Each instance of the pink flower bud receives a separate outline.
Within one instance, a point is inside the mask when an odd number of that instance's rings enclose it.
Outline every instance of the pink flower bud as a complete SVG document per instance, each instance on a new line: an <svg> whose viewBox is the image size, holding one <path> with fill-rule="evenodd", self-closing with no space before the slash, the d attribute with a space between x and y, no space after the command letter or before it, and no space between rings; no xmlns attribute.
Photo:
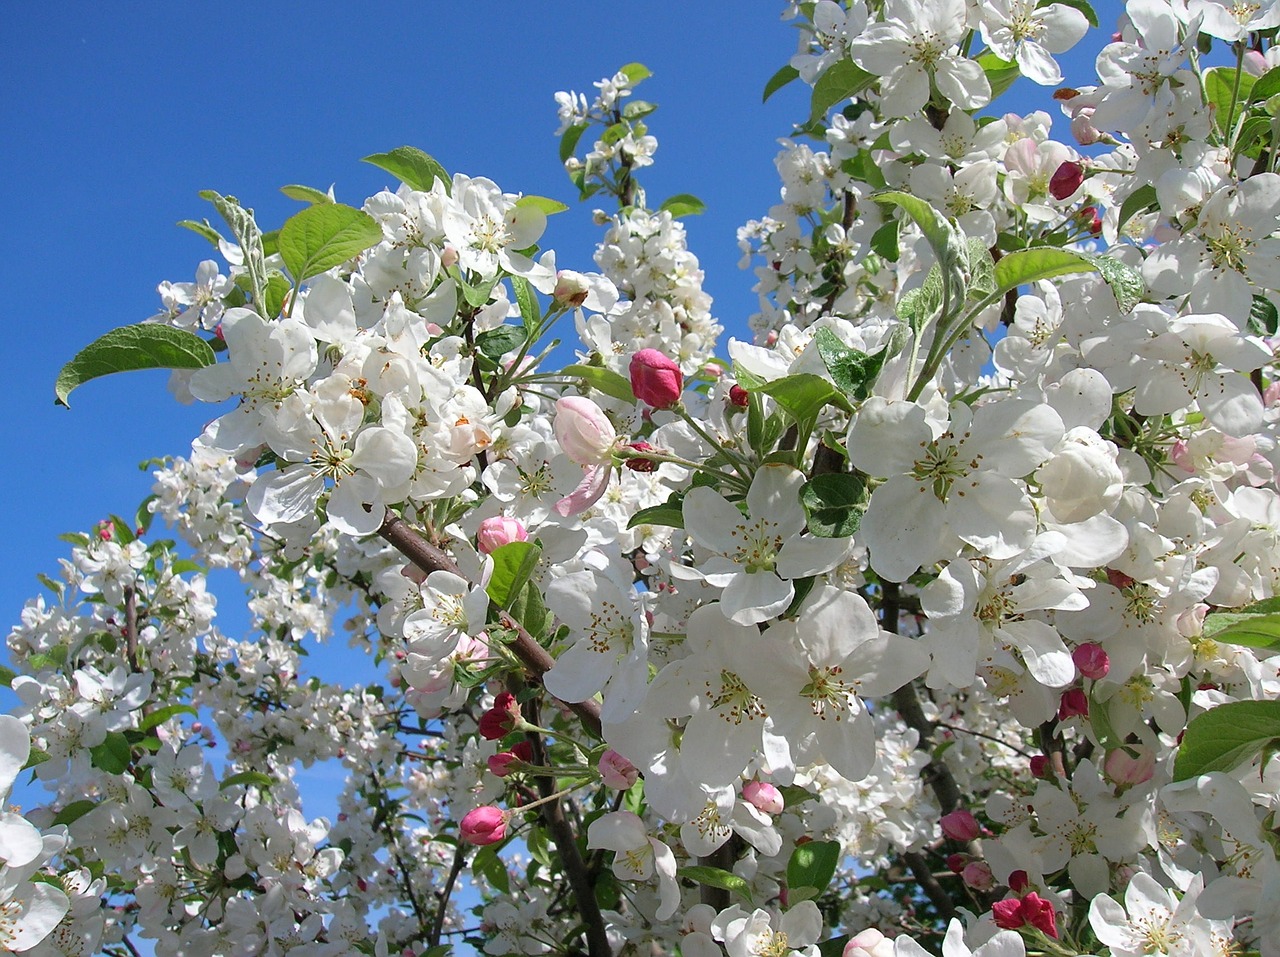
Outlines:
<svg viewBox="0 0 1280 957"><path fill-rule="evenodd" d="M482 521L477 532L477 547L482 554L489 554L501 546L515 542L526 542L529 534L521 522L516 519L503 516L493 516Z"/></svg>
<svg viewBox="0 0 1280 957"><path fill-rule="evenodd" d="M974 861L965 866L961 873L962 879L967 886L983 892L991 890L996 883L993 873L989 865L984 861Z"/></svg>
<svg viewBox="0 0 1280 957"><path fill-rule="evenodd" d="M955 841L966 842L976 839L980 832L980 825L972 813L964 809L959 809L942 816L940 823L943 834L948 838Z"/></svg>
<svg viewBox="0 0 1280 957"><path fill-rule="evenodd" d="M1078 215L1079 219L1087 228L1091 235L1099 235L1102 230L1102 219L1096 206L1089 205L1081 209Z"/></svg>
<svg viewBox="0 0 1280 957"><path fill-rule="evenodd" d="M501 752L489 757L487 763L490 771L498 777L504 777L511 773L511 765L515 762L531 763L532 759L532 745L526 741L517 743L510 751Z"/></svg>
<svg viewBox="0 0 1280 957"><path fill-rule="evenodd" d="M739 385L735 384L730 388L729 395L729 400L732 405L739 408L746 408L749 403L749 394L747 390Z"/></svg>
<svg viewBox="0 0 1280 957"><path fill-rule="evenodd" d="M1104 761L1104 772L1115 783L1126 786L1131 786L1144 783L1152 778L1154 772L1155 756L1152 750L1140 745L1131 745L1108 752ZM1129 753L1129 747L1137 752L1136 756Z"/></svg>
<svg viewBox="0 0 1280 957"><path fill-rule="evenodd" d="M556 284L552 295L555 301L571 307L581 306L586 300L590 291L590 287L585 276L580 273L569 270L562 270L557 273Z"/></svg>
<svg viewBox="0 0 1280 957"><path fill-rule="evenodd" d="M785 805L783 797L778 788L771 783L752 780L742 787L742 799L758 810L767 814L778 814L783 810Z"/></svg>
<svg viewBox="0 0 1280 957"><path fill-rule="evenodd" d="M479 731L486 740L498 740L515 729L522 716L520 707L513 695L508 692L503 692L497 696L493 707L480 717Z"/></svg>
<svg viewBox="0 0 1280 957"><path fill-rule="evenodd" d="M631 762L614 750L608 749L601 755L597 767L601 775L602 782L609 787L618 790L627 790L634 785L640 774Z"/></svg>
<svg viewBox="0 0 1280 957"><path fill-rule="evenodd" d="M638 399L656 409L667 409L679 401L683 385L682 375L678 365L672 360L656 349L642 349L631 358L630 375L632 390Z"/></svg>
<svg viewBox="0 0 1280 957"><path fill-rule="evenodd" d="M1109 657L1106 651L1098 644L1090 642L1078 645L1072 654L1072 658L1077 668L1083 676L1093 680L1100 680L1108 674L1110 666Z"/></svg>
<svg viewBox="0 0 1280 957"><path fill-rule="evenodd" d="M949 855L945 859L945 863L949 871L955 874L960 874L971 860L970 855L962 853L954 853Z"/></svg>
<svg viewBox="0 0 1280 957"><path fill-rule="evenodd" d="M638 457L625 459L624 466L630 470L645 473L652 472L656 469L657 463L651 459ZM628 444L626 448L631 451L638 452L655 451L654 447L648 443L642 441Z"/></svg>
<svg viewBox="0 0 1280 957"><path fill-rule="evenodd" d="M508 812L493 806L483 806L470 811L462 820L460 826L462 839L477 845L487 845L496 843L504 839L509 818Z"/></svg>
<svg viewBox="0 0 1280 957"><path fill-rule="evenodd" d="M1067 161L1061 164L1050 179L1049 191L1055 200L1065 200L1076 192L1084 180L1084 169L1081 163L1074 161Z"/></svg>
<svg viewBox="0 0 1280 957"><path fill-rule="evenodd" d="M1061 722L1077 716L1087 716L1089 712L1089 704L1088 699L1083 690L1078 688L1066 690L1061 696L1058 718Z"/></svg>
<svg viewBox="0 0 1280 957"><path fill-rule="evenodd" d="M1090 108L1080 110L1074 115L1069 123L1072 134L1079 144L1083 146L1095 145L1102 137L1102 133L1093 123L1094 110Z"/></svg>
<svg viewBox="0 0 1280 957"><path fill-rule="evenodd" d="M1029 885L1029 877L1026 870L1018 869L1011 872L1007 882L1010 888L1016 893L1021 894Z"/></svg>
<svg viewBox="0 0 1280 957"><path fill-rule="evenodd" d="M557 400L554 427L556 437L563 451L574 462L585 467L607 464L611 461L613 448L617 440L617 434L602 409L592 400L579 396L566 396Z"/></svg>
<svg viewBox="0 0 1280 957"><path fill-rule="evenodd" d="M1048 761L1046 756L1042 755L1033 755L1029 761L1029 769L1031 774L1037 778L1043 778L1047 776L1048 768Z"/></svg>
<svg viewBox="0 0 1280 957"><path fill-rule="evenodd" d="M440 256L441 264L446 269L456 264L459 259L459 253L452 245L446 245L443 249Z"/></svg>

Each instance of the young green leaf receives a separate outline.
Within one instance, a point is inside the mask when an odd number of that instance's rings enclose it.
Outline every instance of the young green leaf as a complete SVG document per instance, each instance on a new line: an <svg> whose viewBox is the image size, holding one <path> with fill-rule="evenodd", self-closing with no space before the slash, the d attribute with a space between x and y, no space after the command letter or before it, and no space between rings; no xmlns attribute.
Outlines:
<svg viewBox="0 0 1280 957"><path fill-rule="evenodd" d="M243 208L235 197L222 195L212 190L204 190L197 195L213 204L228 224L242 252L244 269L249 281L249 290L254 308L261 313L265 292L267 277L265 258L269 253L265 249L263 235L254 218L252 209Z"/></svg>
<svg viewBox="0 0 1280 957"><path fill-rule="evenodd" d="M719 868L704 866L689 866L677 869L677 876L690 880L696 883L729 891L742 897L749 905L754 906L754 902L748 882L737 875Z"/></svg>
<svg viewBox="0 0 1280 957"><path fill-rule="evenodd" d="M624 74L628 79L633 87L643 80L652 76L652 72L643 64L638 62L632 62L621 67L618 72Z"/></svg>
<svg viewBox="0 0 1280 957"><path fill-rule="evenodd" d="M1090 257L1061 248L1045 246L1031 248L1005 254L995 265L995 276L997 292L1002 293L1034 281L1075 273L1094 271L1099 268Z"/></svg>
<svg viewBox="0 0 1280 957"><path fill-rule="evenodd" d="M382 240L382 229L372 217L362 211L343 204L331 203L314 205L304 209L286 221L280 231L279 248L286 267L296 283L300 283L347 261Z"/></svg>
<svg viewBox="0 0 1280 957"><path fill-rule="evenodd" d="M586 123L570 126L561 137L559 148L560 159L562 163L574 155L576 147L582 136L589 127Z"/></svg>
<svg viewBox="0 0 1280 957"><path fill-rule="evenodd" d="M326 204L335 202L334 198L327 192L311 187L295 184L282 186L280 191L289 198L310 204Z"/></svg>
<svg viewBox="0 0 1280 957"><path fill-rule="evenodd" d="M811 841L795 847L787 866L787 887L792 891L802 888L812 888L819 894L825 889L831 880L839 863L841 847L838 841Z"/></svg>
<svg viewBox="0 0 1280 957"><path fill-rule="evenodd" d="M535 195L523 195L516 201L515 206L519 208L534 208L539 210L545 215L552 215L566 211L569 207L563 203L546 197Z"/></svg>
<svg viewBox="0 0 1280 957"><path fill-rule="evenodd" d="M506 609L529 580L539 560L541 549L535 543L527 542L511 542L492 550L493 570L486 590L491 600L501 608Z"/></svg>
<svg viewBox="0 0 1280 957"><path fill-rule="evenodd" d="M685 216L702 214L706 208L705 204L699 199L691 194L678 194L669 198L662 203L658 210L669 212L673 218L681 218Z"/></svg>
<svg viewBox="0 0 1280 957"><path fill-rule="evenodd" d="M492 359L497 360L508 353L519 348L526 341L526 331L523 326L503 325L480 334L476 339L476 345L482 354Z"/></svg>
<svg viewBox="0 0 1280 957"><path fill-rule="evenodd" d="M402 146L385 153L378 153L365 157L361 160L393 174L412 189L425 192L431 190L433 184L437 179L441 182L446 193L451 195L451 178L441 164L431 156L418 148L410 146Z"/></svg>
<svg viewBox="0 0 1280 957"><path fill-rule="evenodd" d="M854 96L870 87L878 78L874 75L863 70L848 59L838 59L816 81L812 90L809 124L819 123L825 117L830 108Z"/></svg>
<svg viewBox="0 0 1280 957"><path fill-rule="evenodd" d="M209 223L207 219L199 222L192 220L182 220L177 223L178 226L189 230L204 238L213 246L217 248L222 240L221 236Z"/></svg>
<svg viewBox="0 0 1280 957"><path fill-rule="evenodd" d="M1149 184L1145 184L1132 192L1122 203L1118 217L1118 229L1122 231L1129 220L1139 213L1145 211L1158 202L1155 187Z"/></svg>
<svg viewBox="0 0 1280 957"><path fill-rule="evenodd" d="M988 51L977 58L978 65L982 68L991 89L991 96L992 100L1006 92L1022 73L1016 63L1004 60L993 53Z"/></svg>
<svg viewBox="0 0 1280 957"><path fill-rule="evenodd" d="M1140 272L1133 267L1112 256L1094 256L1092 262L1110 288L1122 313L1128 313L1141 301L1146 291L1145 283Z"/></svg>
<svg viewBox="0 0 1280 957"><path fill-rule="evenodd" d="M583 379L593 388L623 402L634 403L636 400L629 381L619 374L601 366L575 364L566 367L563 371L564 376Z"/></svg>
<svg viewBox="0 0 1280 957"><path fill-rule="evenodd" d="M809 531L818 538L842 538L852 535L858 530L862 516L866 509L865 482L857 476L847 473L829 473L815 476L802 486L800 496L807 515Z"/></svg>
<svg viewBox="0 0 1280 957"><path fill-rule="evenodd" d="M1175 761L1173 779L1180 781L1215 771L1229 771L1261 754L1280 738L1280 700L1233 702L1221 705L1193 719L1187 724Z"/></svg>
<svg viewBox="0 0 1280 957"><path fill-rule="evenodd" d="M136 324L112 330L84 348L61 369L55 384L55 402L69 408L68 395L76 388L90 380L114 373L155 368L182 369L197 369L214 363L216 358L213 350L204 339L188 331L158 324Z"/></svg>
<svg viewBox="0 0 1280 957"><path fill-rule="evenodd" d="M799 70L787 63L777 71L767 82L763 92L762 102L766 102L773 94L799 77Z"/></svg>
<svg viewBox="0 0 1280 957"><path fill-rule="evenodd" d="M1280 598L1271 598L1236 610L1213 612L1206 617L1203 628L1203 636L1219 642L1258 648L1280 650Z"/></svg>

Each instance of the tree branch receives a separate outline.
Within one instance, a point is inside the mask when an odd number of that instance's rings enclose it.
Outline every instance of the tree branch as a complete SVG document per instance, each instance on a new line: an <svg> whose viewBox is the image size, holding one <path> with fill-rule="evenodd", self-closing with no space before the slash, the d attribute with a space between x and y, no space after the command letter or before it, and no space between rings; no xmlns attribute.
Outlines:
<svg viewBox="0 0 1280 957"><path fill-rule="evenodd" d="M428 942L430 947L439 945L449 901L457 879L465 863L466 851L465 845L459 841L455 849L455 853L451 868L444 887L440 895L440 899Z"/></svg>
<svg viewBox="0 0 1280 957"><path fill-rule="evenodd" d="M424 572L445 571L460 575L460 570L454 561L441 549L427 541L400 517L389 510L377 534ZM509 647L534 680L539 680L554 664L555 659L535 640L521 624L505 611L500 611L499 623L515 635ZM600 706L591 699L581 702L563 702L567 707L582 720L583 725L596 737L601 737Z"/></svg>

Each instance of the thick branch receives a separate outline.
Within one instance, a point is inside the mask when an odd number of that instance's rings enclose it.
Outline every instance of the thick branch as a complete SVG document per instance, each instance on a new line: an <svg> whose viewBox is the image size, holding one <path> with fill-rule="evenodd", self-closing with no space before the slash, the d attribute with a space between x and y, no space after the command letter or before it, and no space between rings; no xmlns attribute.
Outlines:
<svg viewBox="0 0 1280 957"><path fill-rule="evenodd" d="M377 533L423 572L446 571L460 575L459 567L443 550L427 541L403 519L389 511ZM515 636L509 647L534 679L540 679L554 664L554 659L528 632L522 625L506 612L500 612L499 622ZM566 706L582 720L584 726L597 737L601 736L600 707L594 699L581 702L565 702Z"/></svg>
<svg viewBox="0 0 1280 957"><path fill-rule="evenodd" d="M950 896L937 880L925 857L918 852L905 852L903 857L917 882L927 895L942 918L947 921L958 915Z"/></svg>

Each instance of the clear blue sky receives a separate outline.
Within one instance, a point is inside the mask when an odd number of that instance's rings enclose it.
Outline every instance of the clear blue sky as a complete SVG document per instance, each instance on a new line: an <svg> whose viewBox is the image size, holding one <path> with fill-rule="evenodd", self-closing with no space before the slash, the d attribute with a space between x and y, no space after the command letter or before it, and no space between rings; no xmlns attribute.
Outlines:
<svg viewBox="0 0 1280 957"><path fill-rule="evenodd" d="M575 200L556 156L554 91L590 91L592 81L635 59L653 69L640 95L661 105L650 124L662 145L644 181L652 201L680 191L699 195L709 212L686 222L722 323L741 336L755 304L750 275L737 269L736 228L777 201L776 141L804 111L806 92L796 83L762 107L762 85L793 51L793 29L778 22L780 3L715 0L593 4L560 2L464 4L367 2L102 4L74 2L10 4L2 16L0 189L5 227L0 233L0 271L6 300L0 325L0 351L12 372L0 426L10 452L0 475L0 494L10 542L0 562L0 618L9 623L65 549L57 534L86 528L112 510L127 515L149 490L150 478L136 467L145 458L184 452L209 415L208 408L179 406L167 395L164 373L135 374L92 382L73 395L71 411L53 407L52 385L60 365L98 334L157 312L160 280L189 281L210 247L173 223L215 214L195 194L204 187L239 196L270 229L300 207L277 192L282 184L335 185L339 199L353 204L393 181L358 158L408 143L426 149L451 170L492 177L506 190ZM567 267L588 269L599 230L590 224L590 205L554 218L544 241ZM1088 84L1101 38L1092 34L1066 63L1067 83ZM1001 108L1052 108L1047 93L1022 80ZM1120 8L1117 0L1103 0L1098 11L1108 33Z"/></svg>

